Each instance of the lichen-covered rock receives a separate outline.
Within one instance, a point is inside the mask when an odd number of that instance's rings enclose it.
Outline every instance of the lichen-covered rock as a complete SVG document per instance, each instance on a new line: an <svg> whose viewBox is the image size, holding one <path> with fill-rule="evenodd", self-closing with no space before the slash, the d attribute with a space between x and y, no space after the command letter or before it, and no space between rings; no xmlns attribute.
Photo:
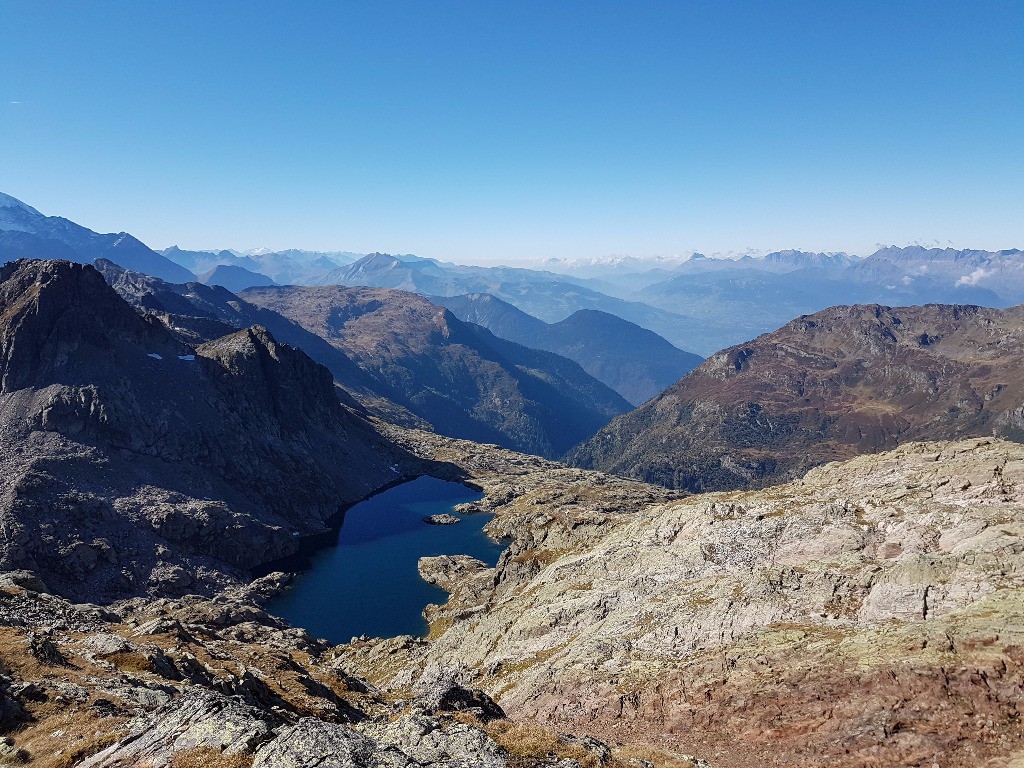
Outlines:
<svg viewBox="0 0 1024 768"><path fill-rule="evenodd" d="M429 766L433 768L504 768L507 763L507 754L480 729L457 721L442 725L438 718L419 705L392 722L373 721L362 726L362 730L380 744L397 750L412 759L412 765Z"/></svg>
<svg viewBox="0 0 1024 768"><path fill-rule="evenodd" d="M257 749L253 762L253 768L356 768L370 768L378 764L372 762L376 748L374 742L347 726L328 723L312 719L305 719L285 728L277 736Z"/></svg>
<svg viewBox="0 0 1024 768"><path fill-rule="evenodd" d="M176 752L199 748L213 748L228 754L247 754L271 737L273 724L267 713L212 691L198 687L187 689L184 694L135 724L128 736L81 763L82 768L120 768L124 766L146 764L158 768L170 765Z"/></svg>

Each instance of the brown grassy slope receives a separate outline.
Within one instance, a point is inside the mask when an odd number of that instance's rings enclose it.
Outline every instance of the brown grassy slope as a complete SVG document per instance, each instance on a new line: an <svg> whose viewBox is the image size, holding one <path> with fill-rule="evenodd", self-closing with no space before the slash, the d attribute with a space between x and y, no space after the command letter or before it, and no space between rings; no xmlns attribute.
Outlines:
<svg viewBox="0 0 1024 768"><path fill-rule="evenodd" d="M793 321L774 332L716 354L653 401L617 419L568 455L571 463L695 491L764 486L798 476L813 465L893 448L904 442L995 435L1015 441L1024 437L1024 306L1001 310L967 306L936 305L896 308L873 306L834 307Z"/></svg>

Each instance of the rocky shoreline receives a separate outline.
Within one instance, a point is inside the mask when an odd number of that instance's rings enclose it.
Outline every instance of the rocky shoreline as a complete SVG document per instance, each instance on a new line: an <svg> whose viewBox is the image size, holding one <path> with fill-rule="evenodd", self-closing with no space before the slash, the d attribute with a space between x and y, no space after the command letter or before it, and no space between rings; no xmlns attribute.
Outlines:
<svg viewBox="0 0 1024 768"><path fill-rule="evenodd" d="M694 496L418 431L381 427L411 454L486 492L473 508L493 514L487 532L510 542L495 569L465 556L423 558L420 576L451 593L446 604L428 607L429 638L362 639L335 648L268 615L259 605L288 582L284 573L225 590L219 596L126 600L104 607L74 604L49 594L33 574L15 573L0 579L0 630L6 639L3 711L14 734L9 753L39 756L56 730L77 734L49 765L75 765L89 753L87 766L182 765L189 754L213 766L309 765L334 754L324 765L471 766L753 766L878 765L1009 766L1022 749L1018 728L1024 641L1024 447L995 440L919 444L820 468L798 482L759 491Z"/></svg>
<svg viewBox="0 0 1024 768"><path fill-rule="evenodd" d="M408 690L440 670L490 694L511 716L615 742L635 739L734 766L888 765L997 766L1023 753L1018 725L1024 674L1024 446L995 440L910 444L891 452L820 467L796 482L759 491L720 493L673 500L665 489L536 462L495 449L473 452L465 444L410 432L401 443L412 451L463 466L488 494L478 505L495 515L488 528L512 541L494 570L466 557L421 560L421 575L452 594L445 605L428 607L431 637L363 641L338 649L343 668L386 690Z"/></svg>

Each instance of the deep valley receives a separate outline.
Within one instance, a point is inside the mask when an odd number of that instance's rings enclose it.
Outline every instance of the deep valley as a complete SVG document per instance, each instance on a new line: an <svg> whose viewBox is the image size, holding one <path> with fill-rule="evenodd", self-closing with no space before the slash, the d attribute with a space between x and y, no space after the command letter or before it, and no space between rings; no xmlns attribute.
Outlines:
<svg viewBox="0 0 1024 768"><path fill-rule="evenodd" d="M1021 729L1024 649L1024 393L1020 389L1024 320L1019 307L854 305L827 308L701 360L632 321L587 308L550 323L488 294L423 296L395 286L209 284L156 268L76 229L49 222L43 231L78 248L75 259L6 259L0 279L0 764L64 767L359 768L729 768L846 765L1014 768L1024 757ZM8 218L32 223L32 212L16 209ZM201 252L172 254L205 266ZM353 259L345 275L372 266ZM94 265L81 253L104 249Z"/></svg>

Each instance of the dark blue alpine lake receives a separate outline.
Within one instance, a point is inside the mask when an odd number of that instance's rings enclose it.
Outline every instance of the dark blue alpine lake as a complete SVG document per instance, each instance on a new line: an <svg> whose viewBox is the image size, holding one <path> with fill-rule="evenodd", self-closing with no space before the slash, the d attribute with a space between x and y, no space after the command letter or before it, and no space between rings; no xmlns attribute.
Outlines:
<svg viewBox="0 0 1024 768"><path fill-rule="evenodd" d="M421 612L428 603L444 603L447 593L421 580L416 566L420 557L447 554L467 554L494 565L504 546L489 539L481 530L492 516L485 514L459 515L461 522L451 525L429 525L422 518L441 513L455 514L453 506L480 499L483 495L460 484L424 476L390 489L357 504L346 510L337 543L310 556L307 568L287 590L267 604L267 610L288 620L292 624L337 644L361 635L385 637L403 634L424 635L428 629Z"/></svg>

